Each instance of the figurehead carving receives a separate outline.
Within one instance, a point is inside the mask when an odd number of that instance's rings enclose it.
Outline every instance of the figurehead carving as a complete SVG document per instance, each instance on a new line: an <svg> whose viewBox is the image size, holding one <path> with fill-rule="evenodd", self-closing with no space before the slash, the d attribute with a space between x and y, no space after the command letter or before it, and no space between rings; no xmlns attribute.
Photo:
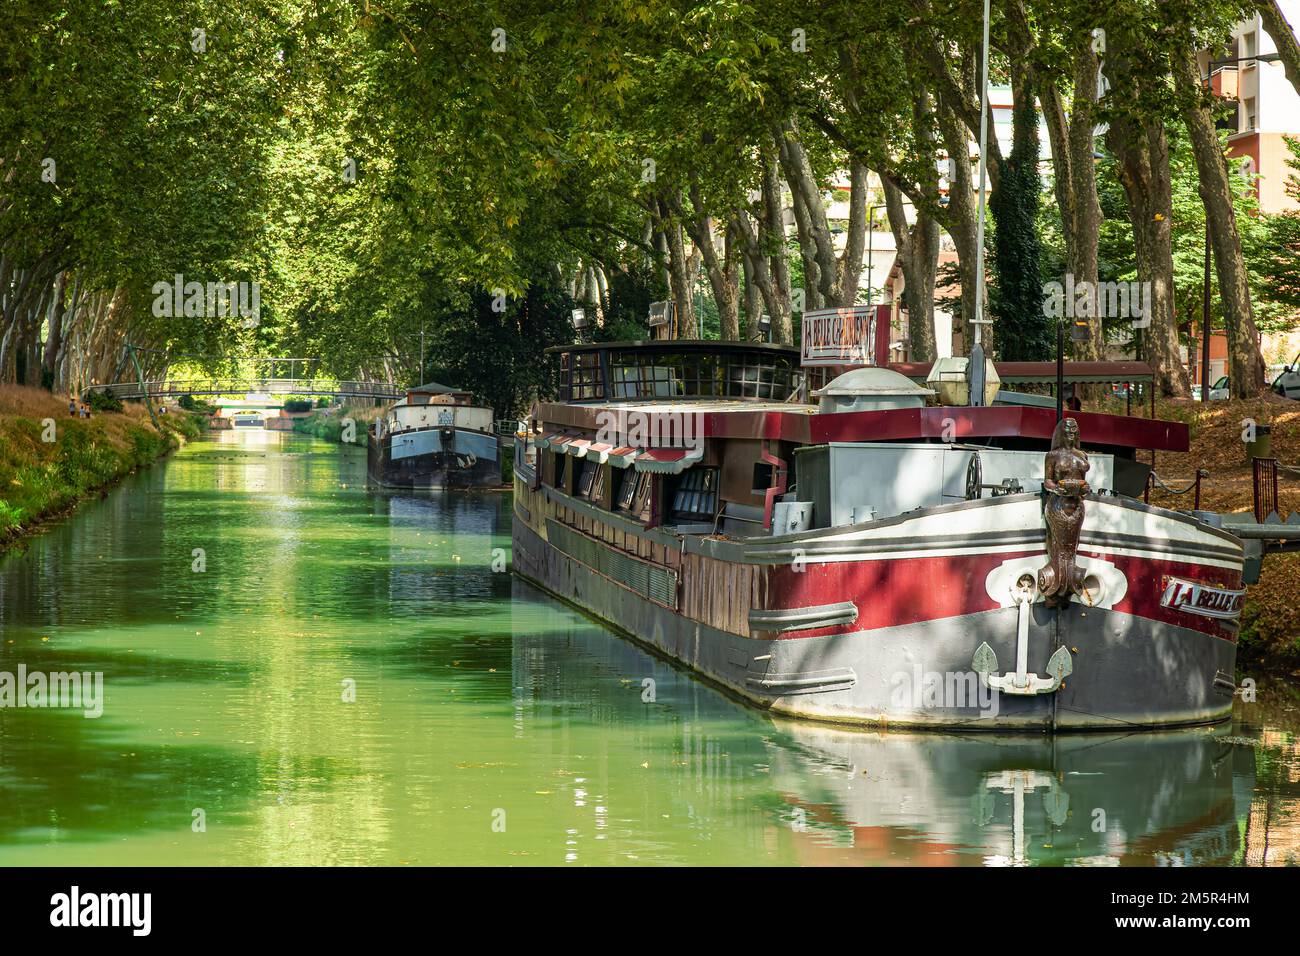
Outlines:
<svg viewBox="0 0 1300 956"><path fill-rule="evenodd" d="M1075 562L1085 512L1084 498L1091 490L1084 477L1090 468L1087 456L1079 447L1079 426L1073 418L1062 418L1054 431L1051 449L1046 456L1043 488L1047 495L1044 511L1048 562L1037 574L1038 586L1048 606L1061 606L1067 603L1072 595L1081 591L1086 571Z"/></svg>

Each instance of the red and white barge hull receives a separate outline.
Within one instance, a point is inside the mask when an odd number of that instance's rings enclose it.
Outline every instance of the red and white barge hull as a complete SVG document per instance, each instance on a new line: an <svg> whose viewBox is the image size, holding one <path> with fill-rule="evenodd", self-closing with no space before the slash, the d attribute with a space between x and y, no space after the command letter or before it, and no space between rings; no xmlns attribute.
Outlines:
<svg viewBox="0 0 1300 956"><path fill-rule="evenodd" d="M1234 537L1190 516L1111 496L1089 496L1076 563L1087 573L1082 591L1061 608L1049 607L1035 585L1022 587L1048 561L1040 495L1024 494L956 503L861 525L734 541L691 537L682 542L671 594L629 586L627 569L601 567L594 539L557 522L529 521L517 506L515 521L516 571L756 704L775 712L835 722L981 730L1147 727L1203 723L1226 718L1231 711L1243 548ZM715 590L735 577L735 565L742 565L752 593L729 596L748 605L746 630L725 625L736 618ZM1051 680L1053 655L1069 653L1069 673L1047 692L1016 693L1022 628L1025 683ZM993 653L981 674L977 653L983 645ZM1005 691L989 686L988 675L1006 680ZM563 541L545 540L548 525Z"/></svg>

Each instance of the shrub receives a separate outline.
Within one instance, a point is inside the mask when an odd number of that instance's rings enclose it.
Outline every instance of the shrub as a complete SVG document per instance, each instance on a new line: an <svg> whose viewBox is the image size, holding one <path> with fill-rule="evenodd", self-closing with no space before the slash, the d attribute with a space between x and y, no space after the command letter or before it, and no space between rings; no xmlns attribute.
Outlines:
<svg viewBox="0 0 1300 956"><path fill-rule="evenodd" d="M123 412L123 404L121 400L109 394L98 391L92 391L87 394L86 402L93 411L102 412Z"/></svg>

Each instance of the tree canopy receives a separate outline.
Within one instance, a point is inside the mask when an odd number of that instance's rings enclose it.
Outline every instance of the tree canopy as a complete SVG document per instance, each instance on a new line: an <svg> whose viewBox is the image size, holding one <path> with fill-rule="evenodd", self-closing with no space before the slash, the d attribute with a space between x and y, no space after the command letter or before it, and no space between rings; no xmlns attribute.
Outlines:
<svg viewBox="0 0 1300 956"><path fill-rule="evenodd" d="M1155 288L1151 331L1140 339L1098 317L1079 358L1131 341L1159 368L1167 392L1187 389L1178 353L1198 312L1206 228L1215 246L1214 315L1233 340L1241 389L1252 388L1254 332L1294 327L1299 306L1296 215L1260 216L1249 181L1232 174L1214 125L1227 107L1200 88L1198 70L1256 5L1234 0L1119 0L1103 6L1073 0L994 0L989 81L1011 98L1005 155L990 117L987 251L976 248L982 1L910 0L874 5L835 0L657 0L445 2L430 0L10 0L0 14L0 378L69 391L122 373L125 344L138 345L152 375L185 361L213 368L229 356L319 355L330 374L411 379L434 373L489 397L507 415L547 388L541 348L573 339L570 310L586 308L596 337L643 337L649 301L673 299L681 335L794 341L804 309L877 301L887 283L868 255L875 221L886 221L898 252L894 288L908 317L908 358L935 357L934 310L950 301L959 329L986 293L995 356L1047 358L1056 321L1042 307L1043 284L1058 279L1148 282ZM155 285L174 281L258 286L259 313L158 314ZM974 281L978 256L987 255L987 291Z"/></svg>

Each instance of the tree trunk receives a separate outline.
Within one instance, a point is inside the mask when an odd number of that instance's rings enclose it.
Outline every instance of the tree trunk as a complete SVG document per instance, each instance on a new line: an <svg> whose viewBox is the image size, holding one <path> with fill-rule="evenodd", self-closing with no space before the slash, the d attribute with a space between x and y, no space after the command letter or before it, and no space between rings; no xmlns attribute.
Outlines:
<svg viewBox="0 0 1300 956"><path fill-rule="evenodd" d="M948 106L940 99L935 112L947 152L953 159L949 182L948 231L956 246L961 287L960 322L963 330L977 312L977 296L984 294L984 290L977 288L976 276L978 255L977 240L978 197L975 187L975 172L970 161L971 145L968 132ZM963 342L969 338L963 333Z"/></svg>
<svg viewBox="0 0 1300 956"><path fill-rule="evenodd" d="M694 339L699 337L693 299L693 281L681 226L674 218L669 203L660 198L659 205L661 230L667 239L669 282L672 293L677 326L677 338Z"/></svg>
<svg viewBox="0 0 1300 956"><path fill-rule="evenodd" d="M59 355L63 347L63 330L65 310L64 303L64 296L66 284L66 271L61 271L55 281L51 306L48 316L48 334L42 359L42 378L53 389Z"/></svg>
<svg viewBox="0 0 1300 956"><path fill-rule="evenodd" d="M772 312L779 308L770 269L770 260L764 250L764 236L765 228L760 207L759 216L755 218L743 211L735 218L742 241L746 281L747 285L746 300L746 331L749 338L755 341L763 340L764 334L761 323L762 314L765 310L770 320Z"/></svg>
<svg viewBox="0 0 1300 956"><path fill-rule="evenodd" d="M697 187L691 190L692 214L688 215L678 206L676 210L686 224L697 252L702 259L719 313L721 339L725 341L739 339L738 263L733 248L732 225L724 224L722 228L722 251L720 256L716 244L716 221L704 211L703 202Z"/></svg>
<svg viewBox="0 0 1300 956"><path fill-rule="evenodd" d="M1205 105L1196 64L1190 57L1184 57L1176 64L1177 80L1184 98L1183 117L1189 131L1198 172L1199 190L1205 209L1228 338L1232 395L1237 398L1252 398L1265 388L1265 366L1254 321L1247 272L1242 252L1227 164L1210 111Z"/></svg>
<svg viewBox="0 0 1300 956"><path fill-rule="evenodd" d="M755 275L755 264L751 255L745 247L744 234L741 235L744 290L745 328L745 339L752 341L762 340L762 331L759 324L762 308L763 297ZM748 232L747 226L741 224L736 231L743 229Z"/></svg>
<svg viewBox="0 0 1300 956"><path fill-rule="evenodd" d="M807 302L811 308L839 301L838 279L839 265L820 187L793 120L787 120L775 133L781 166L791 190L794 209L805 266Z"/></svg>
<svg viewBox="0 0 1300 956"><path fill-rule="evenodd" d="M1069 229L1072 239L1068 265L1076 286L1086 282L1093 293L1091 302L1096 303L1096 291L1099 278L1098 248L1102 215L1097 190L1093 155L1095 148L1093 132L1096 120L1096 105L1098 58L1092 49L1090 37L1085 36L1076 52L1071 116L1068 131L1069 187L1071 199L1071 215ZM1094 307L1088 341L1077 344L1076 358L1099 361L1104 353L1104 323Z"/></svg>
<svg viewBox="0 0 1300 956"><path fill-rule="evenodd" d="M763 177L761 194L762 216L761 225L763 252L769 258L770 284L771 292L768 302L773 341L780 344L791 345L793 341L793 329L790 299L790 278L785 246L785 234L781 203L781 192L775 146L769 155L765 149L763 160Z"/></svg>
<svg viewBox="0 0 1300 956"><path fill-rule="evenodd" d="M882 179L890 225L895 239L899 264L904 276L903 302L908 312L909 342L912 362L933 362L937 356L933 306L940 235L938 223L923 209L918 209L915 223L908 227L902 193L891 179Z"/></svg>
<svg viewBox="0 0 1300 956"><path fill-rule="evenodd" d="M836 288L838 297L833 304L843 308L852 306L856 302L866 247L866 234L869 203L868 168L858 161L851 160L849 214L845 248L839 260Z"/></svg>
<svg viewBox="0 0 1300 956"><path fill-rule="evenodd" d="M1146 361L1153 367L1157 386L1165 396L1187 396L1190 390L1187 371L1180 358L1178 330L1175 322L1171 225L1172 202L1168 145L1162 120L1153 119L1141 127L1130 118L1118 118L1111 123L1107 141L1119 161L1118 177L1126 193L1133 230L1139 280L1151 283L1150 323L1146 330Z"/></svg>

